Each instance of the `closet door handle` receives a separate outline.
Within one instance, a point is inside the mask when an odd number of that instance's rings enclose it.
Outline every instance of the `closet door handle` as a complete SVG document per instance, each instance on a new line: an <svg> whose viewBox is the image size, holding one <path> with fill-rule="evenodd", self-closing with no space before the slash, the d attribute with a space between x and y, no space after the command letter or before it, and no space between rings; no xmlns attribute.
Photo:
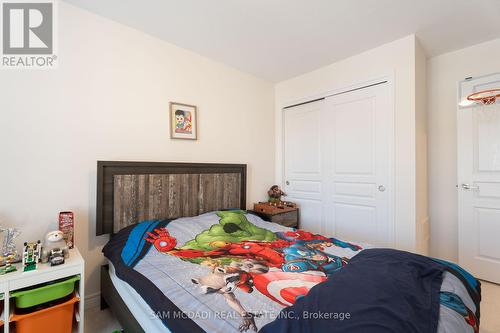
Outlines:
<svg viewBox="0 0 500 333"><path fill-rule="evenodd" d="M378 187L378 191L383 192L386 190L385 186L383 185L379 185Z"/></svg>
<svg viewBox="0 0 500 333"><path fill-rule="evenodd" d="M288 180L284 183L287 185L290 185L290 182Z"/></svg>

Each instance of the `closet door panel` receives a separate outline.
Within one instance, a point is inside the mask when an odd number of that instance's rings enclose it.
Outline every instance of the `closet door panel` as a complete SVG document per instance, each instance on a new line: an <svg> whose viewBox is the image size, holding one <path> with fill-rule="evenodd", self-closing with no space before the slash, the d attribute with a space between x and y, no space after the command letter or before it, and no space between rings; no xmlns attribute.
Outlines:
<svg viewBox="0 0 500 333"><path fill-rule="evenodd" d="M323 213L323 205L322 160L321 156L322 152L321 135L321 110L323 106L323 101L316 102L292 108L284 111L284 149L285 163L284 167L285 181L285 191L288 195L287 200L295 202L300 206L300 227L313 232L321 232L321 224Z"/></svg>
<svg viewBox="0 0 500 333"><path fill-rule="evenodd" d="M376 211L376 207L372 205L366 205L342 203L335 203L334 205L335 219L337 223L337 230L336 234L339 238L350 239L354 235L365 242L373 238L373 235L377 235Z"/></svg>
<svg viewBox="0 0 500 333"><path fill-rule="evenodd" d="M334 116L333 123L333 133L334 173L339 174L352 175L355 174L374 175L374 166L375 144L374 135L375 129L374 123L375 111L373 105L374 102L372 98L358 100L354 100L351 102L335 104L334 114L327 113Z"/></svg>
<svg viewBox="0 0 500 333"><path fill-rule="evenodd" d="M387 85L381 85L326 98L322 119L323 127L321 141L324 145L323 158L324 171L323 180L325 187L325 232L347 240L367 242L377 246L387 246L392 244L390 204L392 190L391 171L391 136L392 112L389 107Z"/></svg>

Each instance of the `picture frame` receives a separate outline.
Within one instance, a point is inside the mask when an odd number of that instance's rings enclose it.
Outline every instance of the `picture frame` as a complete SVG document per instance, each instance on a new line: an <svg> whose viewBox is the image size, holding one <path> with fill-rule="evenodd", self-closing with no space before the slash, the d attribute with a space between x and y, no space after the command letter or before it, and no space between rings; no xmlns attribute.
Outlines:
<svg viewBox="0 0 500 333"><path fill-rule="evenodd" d="M188 104L174 102L170 102L169 108L170 112L170 139L197 140L198 135L197 122L197 106Z"/></svg>

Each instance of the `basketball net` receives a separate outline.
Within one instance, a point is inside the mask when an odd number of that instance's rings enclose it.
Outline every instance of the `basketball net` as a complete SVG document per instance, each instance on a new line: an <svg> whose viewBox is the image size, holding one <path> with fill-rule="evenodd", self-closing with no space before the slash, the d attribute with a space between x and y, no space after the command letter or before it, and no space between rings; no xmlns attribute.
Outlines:
<svg viewBox="0 0 500 333"><path fill-rule="evenodd" d="M475 103L473 108L476 109L479 119L484 120L488 120L492 121L500 118L500 89L490 89L473 93L467 96L467 100Z"/></svg>

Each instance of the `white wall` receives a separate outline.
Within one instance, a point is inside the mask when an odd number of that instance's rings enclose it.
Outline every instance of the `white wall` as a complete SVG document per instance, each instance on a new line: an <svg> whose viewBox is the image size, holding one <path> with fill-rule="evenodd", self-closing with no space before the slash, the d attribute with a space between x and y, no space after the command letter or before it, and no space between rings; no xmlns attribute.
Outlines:
<svg viewBox="0 0 500 333"><path fill-rule="evenodd" d="M76 244L86 259L88 296L100 291L98 266L102 261L101 249L108 237L95 237L96 160L178 161L248 163L248 203L265 198L265 191L274 181L274 92L272 84L235 70L137 31L61 2L59 9L59 69L46 71L0 71L0 225L18 227L22 232L20 241L42 239L46 232L56 227L57 213L65 209L76 212ZM199 141L169 140L168 106L169 100L198 105L199 109Z"/></svg>
<svg viewBox="0 0 500 333"><path fill-rule="evenodd" d="M431 255L454 261L458 261L458 227L457 204L457 191L455 187L457 180L457 132L456 128L457 96L458 82L470 76L479 76L496 72L500 72L500 39L498 39L428 59L427 65L428 98L429 162L429 205L431 229Z"/></svg>
<svg viewBox="0 0 500 333"><path fill-rule="evenodd" d="M275 89L276 129L276 140L278 148L276 152L276 175L278 183L282 181L282 127L282 108L308 98L325 92L343 88L389 74L394 76L395 126L395 153L396 157L395 166L396 177L395 192L396 199L395 226L395 243L398 248L416 251L416 198L415 191L416 169L416 146L415 142L416 130L415 122L416 90L415 82L416 70L416 39L414 34L319 69L277 84Z"/></svg>

